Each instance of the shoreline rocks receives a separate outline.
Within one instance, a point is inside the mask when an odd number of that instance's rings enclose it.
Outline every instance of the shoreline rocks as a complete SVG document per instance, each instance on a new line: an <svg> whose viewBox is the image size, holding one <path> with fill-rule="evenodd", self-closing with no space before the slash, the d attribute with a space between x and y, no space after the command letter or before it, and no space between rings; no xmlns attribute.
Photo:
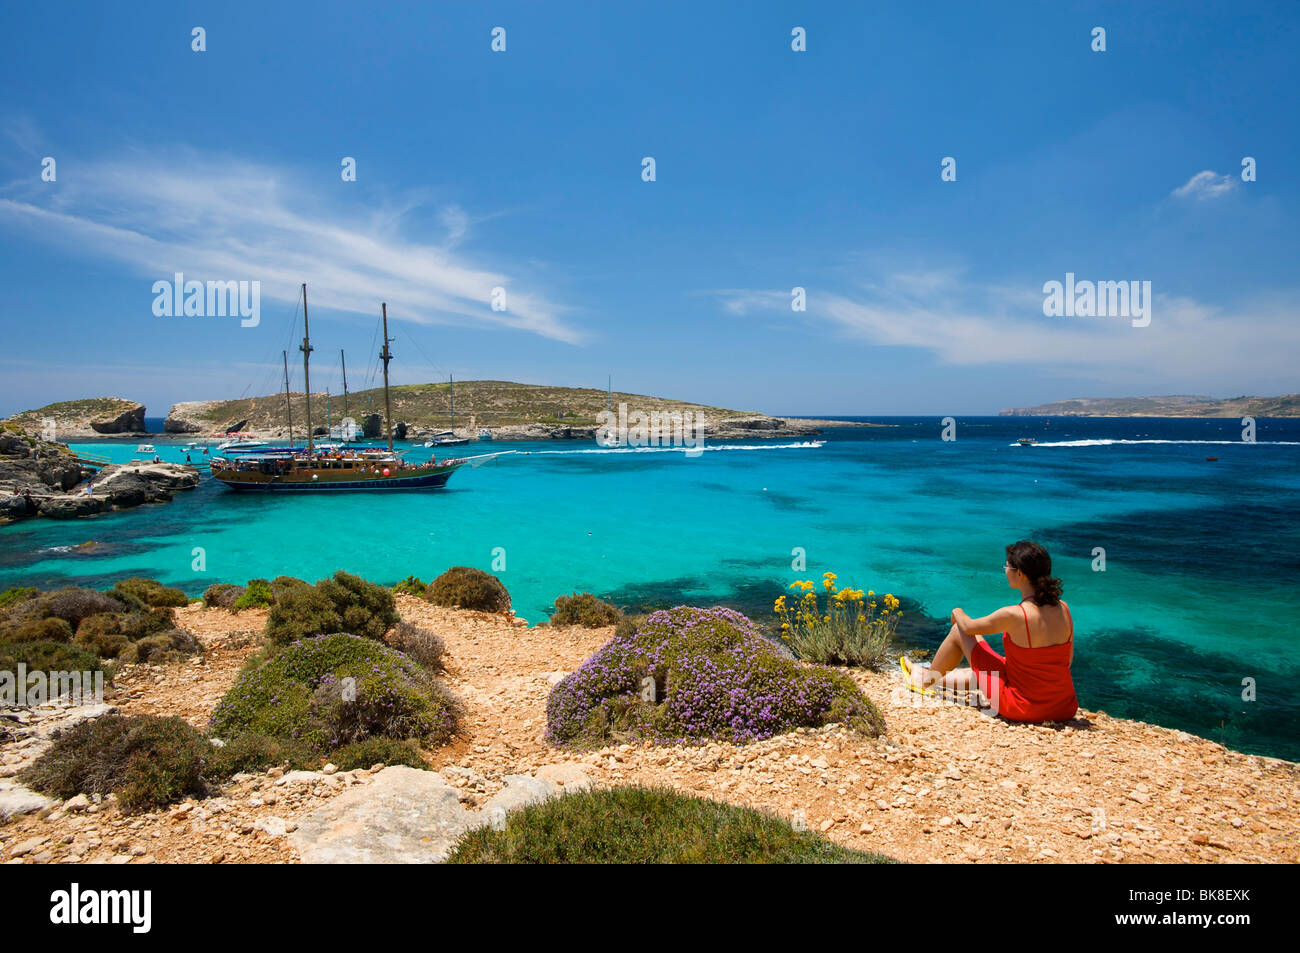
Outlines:
<svg viewBox="0 0 1300 953"><path fill-rule="evenodd" d="M40 443L30 436L9 431L0 435L0 525L28 518L74 519L151 503L168 502L177 490L190 489L198 485L200 477L196 469L178 464L138 462L108 465L98 469L79 462L64 444Z"/></svg>

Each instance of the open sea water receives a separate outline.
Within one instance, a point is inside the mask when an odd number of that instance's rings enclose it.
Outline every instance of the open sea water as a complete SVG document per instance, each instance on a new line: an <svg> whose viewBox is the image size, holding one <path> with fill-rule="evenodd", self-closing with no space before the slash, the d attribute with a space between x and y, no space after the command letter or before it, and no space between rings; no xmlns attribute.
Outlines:
<svg viewBox="0 0 1300 953"><path fill-rule="evenodd" d="M942 441L939 418L869 418L883 427L827 430L820 438L717 442L695 457L670 448L606 449L575 442L487 443L454 449L463 455L513 450L484 466L461 469L443 491L382 494L252 495L229 492L210 478L170 502L73 522L33 520L0 528L0 586L109 585L131 575L150 576L199 596L209 584L288 574L314 581L340 568L389 585L413 573L427 582L452 564L494 571L511 591L516 612L534 622L546 619L557 595L588 590L631 611L681 604L728 605L770 623L772 602L792 581L837 572L840 584L899 595L905 614L898 641L905 647L937 647L955 605L978 617L1017 600L1003 576L1004 546L1028 538L1047 546L1076 621L1075 683L1082 707L1187 730L1245 751L1300 760L1300 665L1295 652L1300 553L1300 419L1259 419L1255 443L1246 443L1235 419L958 418L955 441ZM124 461L135 456L136 443L75 443L75 448ZM162 459L182 462L181 440L154 439ZM412 461L426 459L430 450L407 443ZM192 570L196 547L203 550L207 571ZM806 570L791 569L798 550L806 554ZM1105 571L1095 568L1097 549L1105 551Z"/></svg>

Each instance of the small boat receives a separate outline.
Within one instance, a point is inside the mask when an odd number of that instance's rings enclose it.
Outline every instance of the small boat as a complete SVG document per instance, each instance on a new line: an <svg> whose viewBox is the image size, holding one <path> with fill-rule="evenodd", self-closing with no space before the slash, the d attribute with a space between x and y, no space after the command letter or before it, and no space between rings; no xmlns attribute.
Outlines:
<svg viewBox="0 0 1300 953"><path fill-rule="evenodd" d="M265 441L261 441L249 438L236 438L220 442L215 449L223 453L265 448L270 445Z"/></svg>
<svg viewBox="0 0 1300 953"><path fill-rule="evenodd" d="M443 446L450 446L465 445L470 442L468 438L456 437L453 431L442 431L432 435L425 441L424 446L428 448Z"/></svg>
<svg viewBox="0 0 1300 953"><path fill-rule="evenodd" d="M151 444L139 444L136 449L136 453L147 453L152 454L156 453L155 447Z"/></svg>
<svg viewBox="0 0 1300 953"><path fill-rule="evenodd" d="M1017 443L1022 446L1036 445L1036 439L1031 437L1022 437L1017 440Z"/></svg>
<svg viewBox="0 0 1300 953"><path fill-rule="evenodd" d="M478 435L478 439L481 441L491 441L493 438L490 432L487 428L480 428Z"/></svg>
<svg viewBox="0 0 1300 953"><path fill-rule="evenodd" d="M1216 462L1219 458L1216 456L1207 456L1206 459L1207 462Z"/></svg>

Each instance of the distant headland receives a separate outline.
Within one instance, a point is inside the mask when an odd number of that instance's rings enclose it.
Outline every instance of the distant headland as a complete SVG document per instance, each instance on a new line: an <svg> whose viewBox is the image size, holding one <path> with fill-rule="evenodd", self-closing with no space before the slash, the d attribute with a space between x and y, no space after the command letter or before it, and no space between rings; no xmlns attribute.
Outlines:
<svg viewBox="0 0 1300 953"><path fill-rule="evenodd" d="M832 427L886 426L853 422L783 417L630 393L487 380L455 382L454 397L447 382L390 387L394 434L399 439L419 439L448 430L472 439L485 427L496 440L594 439L598 428L597 416L610 405L616 412L620 404L647 413L691 413L705 421L704 435L711 439L779 438L810 436ZM250 398L178 402L170 408L164 422L165 434L198 436L237 433L261 439L287 438L291 420L294 437L305 437L307 399L302 392L280 393ZM144 405L114 396L56 403L10 416L7 421L39 432L54 422L51 440L90 439L106 436L147 436ZM337 425L348 416L372 438L383 434L384 393L381 387L347 394L311 393L312 432L325 435L327 422Z"/></svg>
<svg viewBox="0 0 1300 953"><path fill-rule="evenodd" d="M1222 399L1203 396L1166 396L1107 398L1079 398L1059 401L1028 408L1003 409L999 414L1004 416L1171 417L1224 417L1228 418L1253 417L1300 417L1300 393L1273 397L1242 396Z"/></svg>

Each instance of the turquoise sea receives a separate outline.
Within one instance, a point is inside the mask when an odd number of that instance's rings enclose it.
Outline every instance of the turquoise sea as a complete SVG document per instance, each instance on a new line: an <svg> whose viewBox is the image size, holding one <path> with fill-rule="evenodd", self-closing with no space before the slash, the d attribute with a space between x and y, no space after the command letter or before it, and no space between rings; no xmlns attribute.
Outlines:
<svg viewBox="0 0 1300 953"><path fill-rule="evenodd" d="M544 620L557 594L588 590L630 609L679 604L726 604L768 621L773 599L794 579L836 572L842 584L892 592L904 600L903 642L933 649L947 630L946 614L958 604L977 617L1015 600L1003 577L1004 545L1026 537L1048 546L1077 621L1076 683L1082 706L1179 728L1252 752L1300 760L1300 665L1294 656L1300 570L1300 420L1259 419L1256 443L1243 443L1237 420L1030 418L958 418L955 441L943 442L939 418L871 418L884 427L830 430L817 439L719 443L694 458L674 449L609 450L572 442L481 444L461 449L467 454L513 449L514 453L456 474L447 490L423 493L261 497L228 492L209 478L173 502L75 522L31 521L0 528L0 589L17 584L106 586L129 575L149 575L198 596L209 584L288 574L313 580L341 568L387 584L414 573L427 581L450 565L463 564L497 572L513 595L516 611L531 621ZM100 442L76 446L123 461L134 456L135 444ZM184 460L178 444L154 441L163 459ZM1105 571L1094 570L1094 548L1105 549ZM791 569L798 548L806 554L806 570ZM101 544L85 555L72 548L91 540ZM193 570L196 548L203 551L206 570ZM1034 447L1015 444L1022 435L1039 439ZM415 461L430 452L410 444Z"/></svg>

